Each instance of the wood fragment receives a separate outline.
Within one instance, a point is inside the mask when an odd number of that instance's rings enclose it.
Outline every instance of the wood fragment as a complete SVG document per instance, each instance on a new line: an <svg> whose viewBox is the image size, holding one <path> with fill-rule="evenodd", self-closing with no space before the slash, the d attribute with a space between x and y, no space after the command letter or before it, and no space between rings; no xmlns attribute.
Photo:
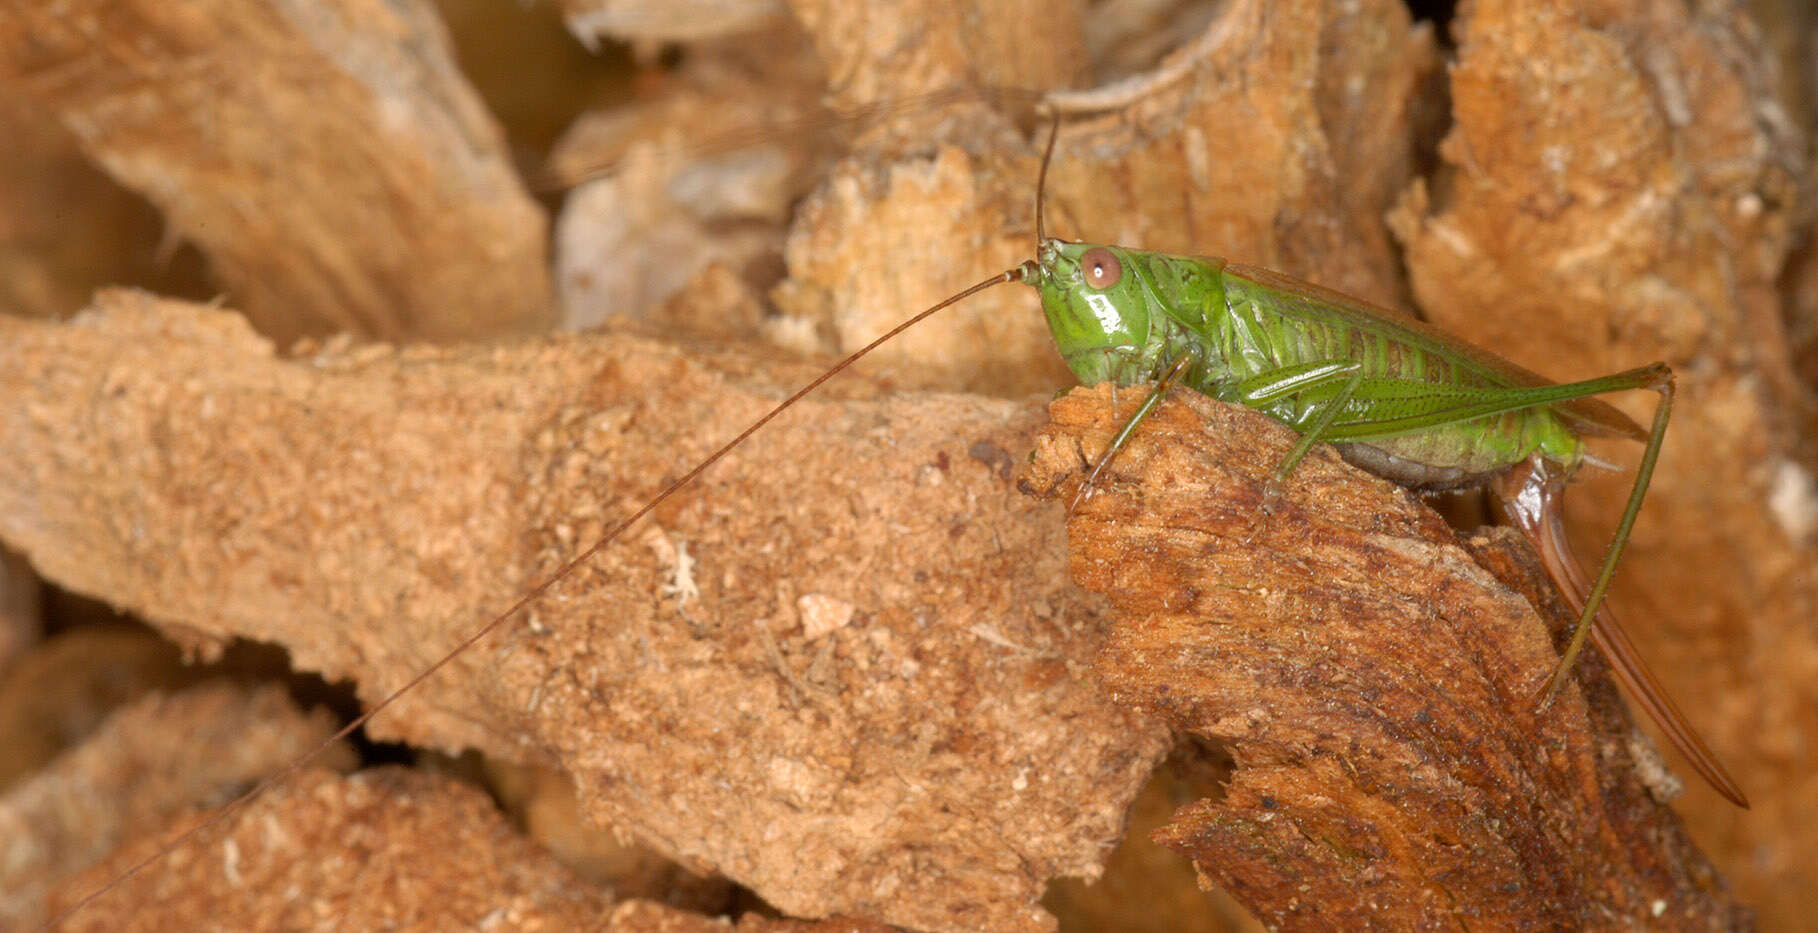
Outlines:
<svg viewBox="0 0 1818 933"><path fill-rule="evenodd" d="M1044 930L1053 921L1035 905L1051 876L1094 874L1167 736L1112 707L1084 677L1104 631L1094 601L1068 586L1062 569L1058 511L1020 496L992 452L1026 450L1039 413L1032 406L953 395L877 396L877 386L852 378L799 406L652 517L696 559L697 600L664 596L674 571L633 532L528 612L368 725L374 736L561 767L574 776L588 818L626 831L682 864L727 874L795 917L854 915L928 929ZM298 666L354 682L369 703L399 685L820 368L614 335L555 338L492 348L369 347L280 359L232 313L115 291L67 327L0 319L0 447L0 536L58 583L127 607L200 650L235 635L287 645ZM810 641L796 622L797 600L812 593L855 606L851 622Z"/></svg>
<svg viewBox="0 0 1818 933"><path fill-rule="evenodd" d="M379 339L484 337L533 330L551 318L545 218L517 181L502 134L457 69L433 7L424 2L271 4L257 0L208 0L173 6L160 0L81 0L52 9L31 2L0 3L0 77L75 132L90 157L157 205L174 233L200 245L235 304L278 341L340 330Z"/></svg>
<svg viewBox="0 0 1818 933"><path fill-rule="evenodd" d="M1069 522L1070 563L1076 580L1111 599L1117 621L1097 668L1115 698L1196 735L1228 742L1238 765L1223 796L1185 807L1156 840L1178 849L1267 923L1296 928L1630 928L1666 923L1678 929L1741 929L1749 922L1672 813L1654 800L1628 749L1637 730L1594 664L1580 669L1580 685L1541 713L1531 697L1557 660L1547 634L1571 621L1548 593L1534 559L1503 534L1467 546L1410 492L1344 465L1327 449L1300 464L1276 513L1261 511L1263 482L1292 444L1293 432L1259 414L1180 391L1156 410ZM1057 400L1025 482L1065 499L1122 423L1105 385ZM1140 399L1124 391L1125 416Z"/></svg>
<svg viewBox="0 0 1818 933"><path fill-rule="evenodd" d="M153 694L120 709L85 741L0 798L0 836L5 850L0 862L0 928L29 930L46 921L57 907L47 907L45 895L122 845L161 832L172 818L228 801L248 784L325 741L335 728L325 711L302 713L278 685L250 690L219 680L173 694ZM321 769L350 767L352 756L346 746L338 746L320 761ZM120 928L101 921L106 913L86 919L85 929ZM102 883L92 879L74 884L85 893Z"/></svg>
<svg viewBox="0 0 1818 933"><path fill-rule="evenodd" d="M549 853L515 832L480 791L444 776L387 767L344 777L322 770L309 770L288 786L275 789L262 812L238 811L215 839L191 841L157 872L148 874L131 897L105 898L70 919L60 930L153 932L201 929L596 929L613 898L560 865ZM52 906L60 909L141 858L198 815L191 813L161 833L141 838L61 888Z"/></svg>

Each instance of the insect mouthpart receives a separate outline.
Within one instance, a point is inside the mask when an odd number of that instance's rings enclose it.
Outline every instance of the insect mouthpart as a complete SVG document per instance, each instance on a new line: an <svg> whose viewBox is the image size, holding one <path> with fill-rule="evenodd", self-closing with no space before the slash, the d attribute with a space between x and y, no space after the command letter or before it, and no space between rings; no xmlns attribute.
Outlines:
<svg viewBox="0 0 1818 933"><path fill-rule="evenodd" d="M1081 281L1080 263L1077 256L1071 255L1074 251L1068 249L1074 243L1058 238L1050 237L1041 241L1035 262L1041 270L1041 282L1064 287Z"/></svg>

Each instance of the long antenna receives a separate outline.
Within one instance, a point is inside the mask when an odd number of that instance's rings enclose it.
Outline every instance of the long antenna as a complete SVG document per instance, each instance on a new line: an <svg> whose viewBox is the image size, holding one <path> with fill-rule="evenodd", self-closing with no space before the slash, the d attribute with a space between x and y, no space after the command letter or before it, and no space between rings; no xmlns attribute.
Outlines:
<svg viewBox="0 0 1818 933"><path fill-rule="evenodd" d="M1054 110L1050 133L1045 149L1038 177L1036 205L1036 255L1040 255L1041 248L1046 239L1044 215L1045 207L1045 186L1049 168L1056 143L1061 120L1060 110Z"/></svg>
<svg viewBox="0 0 1818 933"><path fill-rule="evenodd" d="M587 562L622 533L689 484L775 418L837 374L899 334L943 309L995 285L1028 280L1034 263L1026 263L971 286L914 315L846 357L782 401L667 487L500 613L496 615L442 657L314 748L213 813L166 845L56 915L38 929L47 931L204 831L217 824L323 754L333 746L493 632Z"/></svg>

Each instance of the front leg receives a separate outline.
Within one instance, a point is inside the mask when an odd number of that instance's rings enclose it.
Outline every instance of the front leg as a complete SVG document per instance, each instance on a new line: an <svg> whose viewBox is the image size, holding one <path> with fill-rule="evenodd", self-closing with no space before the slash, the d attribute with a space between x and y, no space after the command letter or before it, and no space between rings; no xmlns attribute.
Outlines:
<svg viewBox="0 0 1818 933"><path fill-rule="evenodd" d="M1290 395L1338 383L1340 388L1332 398L1318 405L1313 421L1304 431L1265 485L1263 508L1267 514L1278 508L1284 494L1286 479L1316 444L1321 441L1355 395L1364 378L1363 363L1353 360L1328 360L1282 368L1259 374L1239 383L1234 394L1236 400L1247 407L1259 408Z"/></svg>
<svg viewBox="0 0 1818 933"><path fill-rule="evenodd" d="M1177 359L1157 382L1148 396L1112 439L1106 450L1094 464L1067 508L1069 516L1090 495L1100 474L1129 440L1137 426L1146 419L1192 360L1191 356L1184 354ZM1113 411L1116 411L1115 382L1113 382Z"/></svg>

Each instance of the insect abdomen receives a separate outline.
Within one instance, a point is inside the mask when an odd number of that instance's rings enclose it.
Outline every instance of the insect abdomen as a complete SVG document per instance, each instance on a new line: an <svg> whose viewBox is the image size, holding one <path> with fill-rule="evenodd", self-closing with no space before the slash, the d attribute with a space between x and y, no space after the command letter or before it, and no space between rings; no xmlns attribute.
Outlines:
<svg viewBox="0 0 1818 933"><path fill-rule="evenodd" d="M1327 361L1353 361L1361 367L1362 381L1331 428L1329 439L1346 447L1347 460L1403 485L1430 488L1470 485L1522 461L1538 450L1569 469L1582 458L1582 442L1548 407L1519 410L1437 427L1417 428L1391 436L1371 436L1377 425L1466 404L1513 385L1495 374L1366 305L1339 307L1317 295L1287 292L1227 270L1223 274L1223 314L1208 322L1209 351L1216 359L1206 367L1206 394L1255 407L1298 430L1307 430L1325 406L1339 395L1343 382L1337 381L1257 405L1232 390L1245 380L1288 367Z"/></svg>

